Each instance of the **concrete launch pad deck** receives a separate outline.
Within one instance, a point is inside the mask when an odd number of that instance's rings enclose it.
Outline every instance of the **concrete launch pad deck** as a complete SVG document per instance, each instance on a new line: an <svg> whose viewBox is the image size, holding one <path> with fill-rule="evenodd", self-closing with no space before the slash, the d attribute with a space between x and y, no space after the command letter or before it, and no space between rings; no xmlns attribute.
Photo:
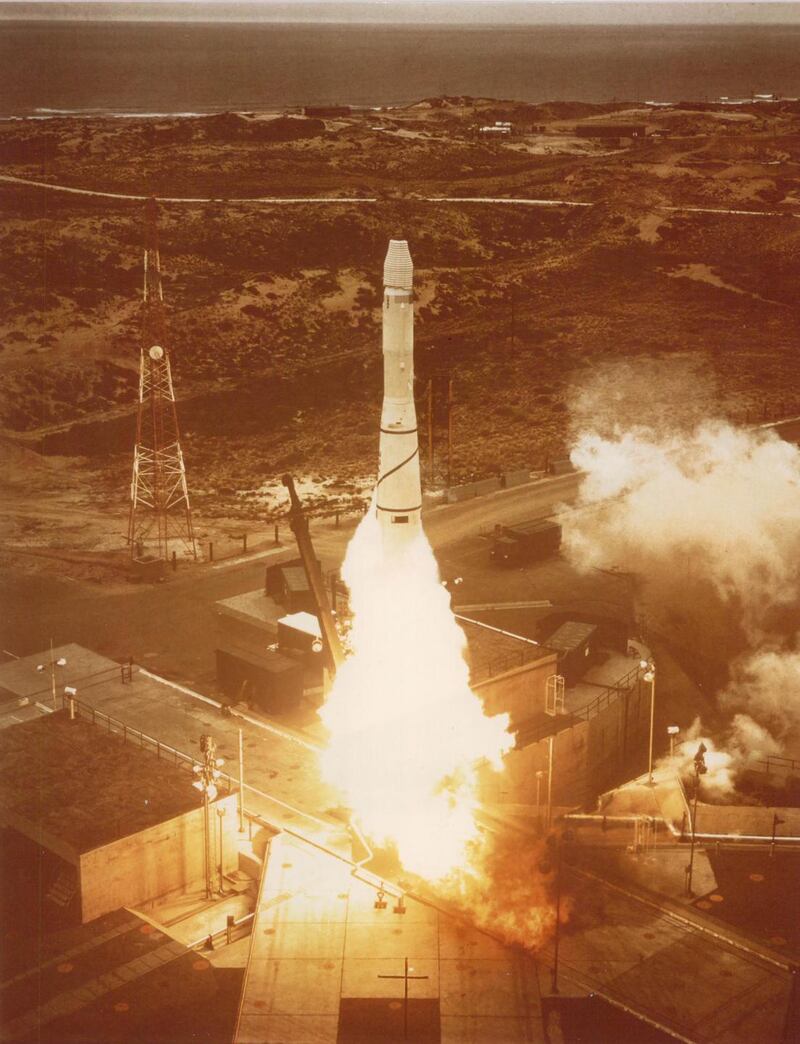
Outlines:
<svg viewBox="0 0 800 1044"><path fill-rule="evenodd" d="M241 981L241 971L215 968L202 956L186 948L128 911L120 910L77 928L66 930L41 940L15 939L4 968L0 997L3 1015L0 1040L30 1044L79 1044L88 1040L129 1044L140 1041L164 1044L190 1039L200 1044L214 1044L230 1037L232 1003Z"/></svg>
<svg viewBox="0 0 800 1044"><path fill-rule="evenodd" d="M403 1041L407 968L409 1040L434 1044L476 1041L509 1044L544 1041L539 974L535 960L415 900L405 899L405 913L395 912L396 898L387 892L384 907L376 909L377 889L354 875L350 866L283 834L272 840L261 888L236 1037L237 1044L359 1044L363 1041Z"/></svg>

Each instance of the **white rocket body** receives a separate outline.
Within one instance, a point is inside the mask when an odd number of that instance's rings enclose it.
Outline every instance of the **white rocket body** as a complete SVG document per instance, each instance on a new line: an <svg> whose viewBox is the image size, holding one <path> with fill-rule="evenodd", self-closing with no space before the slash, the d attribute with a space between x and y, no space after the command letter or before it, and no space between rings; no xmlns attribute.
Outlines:
<svg viewBox="0 0 800 1044"><path fill-rule="evenodd" d="M382 330L384 369L384 392L380 433L380 465L376 496L377 515L384 534L384 546L400 549L419 533L421 525L421 488L417 424L414 397L413 340L413 265L406 241L391 240L384 264L384 293Z"/></svg>

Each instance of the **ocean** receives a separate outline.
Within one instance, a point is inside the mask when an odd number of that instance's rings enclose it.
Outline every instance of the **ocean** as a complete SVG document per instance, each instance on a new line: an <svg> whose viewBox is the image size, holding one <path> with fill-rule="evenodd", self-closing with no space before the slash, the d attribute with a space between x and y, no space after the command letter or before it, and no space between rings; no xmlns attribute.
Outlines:
<svg viewBox="0 0 800 1044"><path fill-rule="evenodd" d="M430 27L245 23L0 22L0 115L69 112L188 113L276 108L314 104L394 105L442 94L481 96L537 102L552 100L607 101L618 100L694 101L769 91L792 97L800 96L800 26L646 26Z"/></svg>

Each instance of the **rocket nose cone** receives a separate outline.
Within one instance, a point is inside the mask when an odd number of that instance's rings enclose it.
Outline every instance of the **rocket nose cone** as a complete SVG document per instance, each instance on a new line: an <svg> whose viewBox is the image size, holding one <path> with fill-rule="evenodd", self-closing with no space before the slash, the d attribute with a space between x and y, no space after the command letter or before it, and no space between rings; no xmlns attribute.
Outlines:
<svg viewBox="0 0 800 1044"><path fill-rule="evenodd" d="M407 242L403 240L390 240L384 264L384 286L404 290L411 290L413 283L413 264Z"/></svg>

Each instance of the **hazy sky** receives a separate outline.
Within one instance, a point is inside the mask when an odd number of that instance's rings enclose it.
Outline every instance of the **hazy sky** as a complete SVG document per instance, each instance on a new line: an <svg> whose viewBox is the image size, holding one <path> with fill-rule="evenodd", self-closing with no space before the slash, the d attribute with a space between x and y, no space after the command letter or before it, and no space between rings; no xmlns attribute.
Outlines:
<svg viewBox="0 0 800 1044"><path fill-rule="evenodd" d="M35 0L0 0L0 18L145 19L214 21L219 20L256 20L302 22L461 23L524 24L678 24L683 23L746 24L800 23L800 3L765 0L756 3L726 2L722 0L675 0L668 2L633 0L557 0L531 3L524 0L437 0L308 0L245 2L234 0L201 3L196 0L106 0L102 2Z"/></svg>

